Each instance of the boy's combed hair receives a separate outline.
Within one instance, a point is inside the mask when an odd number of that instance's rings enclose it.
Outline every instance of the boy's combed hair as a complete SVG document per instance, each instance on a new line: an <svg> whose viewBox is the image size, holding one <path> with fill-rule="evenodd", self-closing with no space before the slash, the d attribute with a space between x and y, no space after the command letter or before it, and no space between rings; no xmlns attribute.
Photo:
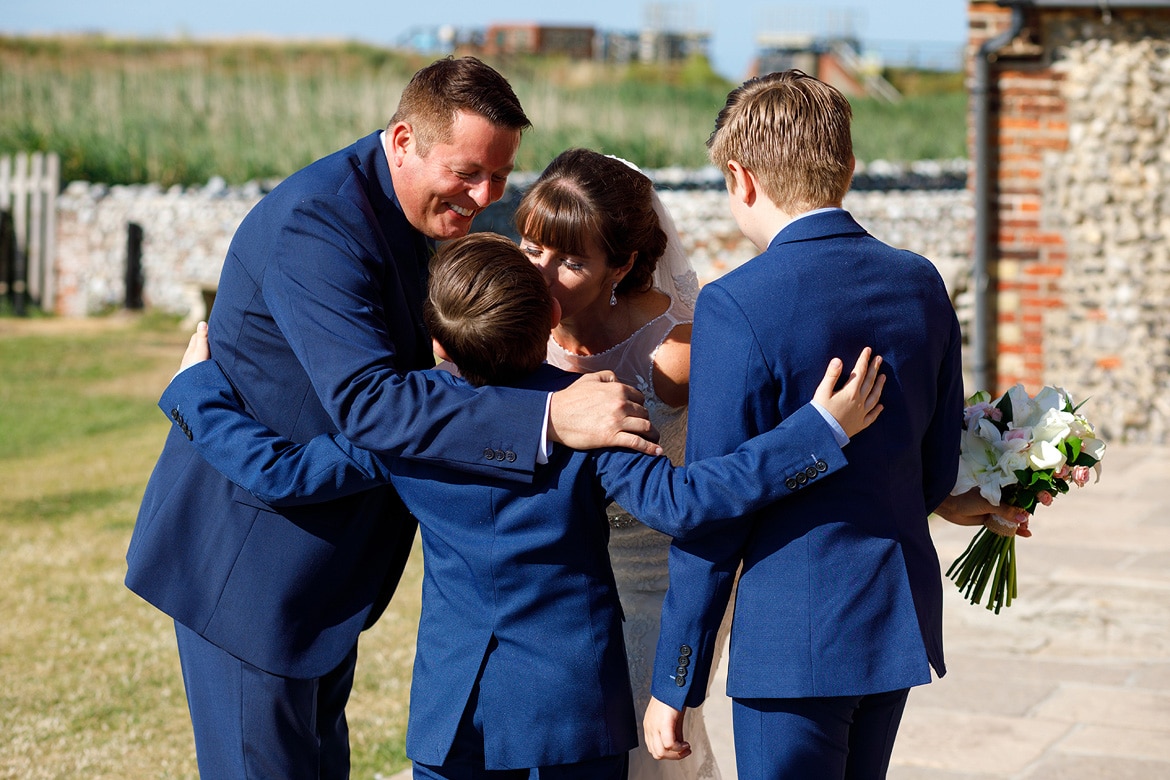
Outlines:
<svg viewBox="0 0 1170 780"><path fill-rule="evenodd" d="M653 206L653 184L649 178L623 161L587 149L569 149L557 156L547 167L522 199L515 214L516 226L521 235L542 245L570 254L584 254L592 241L603 252L610 267L623 267L636 252L634 265L618 285L616 292L639 291L650 288L656 264L665 250L667 239Z"/></svg>
<svg viewBox="0 0 1170 780"><path fill-rule="evenodd" d="M438 60L415 73L403 91L396 111L388 123L388 127L400 122L409 123L416 134L419 155L426 156L434 144L449 141L456 113L462 111L482 116L496 126L522 131L532 126L509 82L498 72L475 57L467 56L457 58L451 56Z"/></svg>
<svg viewBox="0 0 1170 780"><path fill-rule="evenodd" d="M755 173L765 194L780 208L791 215L821 207L840 204L850 185L854 163L850 128L852 113L849 102L839 90L798 70L787 70L751 79L730 93L707 142L710 160L728 176L728 161L734 160Z"/></svg>
<svg viewBox="0 0 1170 780"><path fill-rule="evenodd" d="M476 386L513 384L536 369L545 359L553 312L552 295L541 273L510 239L493 233L473 233L441 245L431 263L428 298L424 306L424 321L432 337L443 347L464 378Z"/></svg>

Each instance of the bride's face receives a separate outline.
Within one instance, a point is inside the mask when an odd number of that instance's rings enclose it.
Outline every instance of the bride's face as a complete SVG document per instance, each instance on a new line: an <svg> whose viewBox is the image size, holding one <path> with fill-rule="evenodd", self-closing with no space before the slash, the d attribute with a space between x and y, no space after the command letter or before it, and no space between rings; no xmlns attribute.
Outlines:
<svg viewBox="0 0 1170 780"><path fill-rule="evenodd" d="M608 266L604 253L591 240L585 253L569 254L553 248L544 246L524 236L520 243L520 248L543 274L553 296L562 307L562 320L567 320L583 315L588 316L595 311L599 314L608 308L613 284L622 278L623 269Z"/></svg>

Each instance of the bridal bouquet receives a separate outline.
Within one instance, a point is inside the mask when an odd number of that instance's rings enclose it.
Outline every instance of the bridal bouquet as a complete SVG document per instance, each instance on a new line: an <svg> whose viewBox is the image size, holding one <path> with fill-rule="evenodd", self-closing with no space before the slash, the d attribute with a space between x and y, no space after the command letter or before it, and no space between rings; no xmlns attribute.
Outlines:
<svg viewBox="0 0 1170 780"><path fill-rule="evenodd" d="M1038 504L1049 506L1057 495L1069 492L1071 483L1081 487L1088 483L1091 469L1099 474L1106 443L1095 435L1093 426L1079 413L1065 389L1047 386L1031 398L1019 384L994 401L985 390L970 397L965 408L958 478L952 494L957 496L977 486L982 496L995 506L1003 502L1031 513ZM988 592L987 608L998 613L1017 596L1016 581L1015 537L996 534L984 526L946 572L974 605Z"/></svg>

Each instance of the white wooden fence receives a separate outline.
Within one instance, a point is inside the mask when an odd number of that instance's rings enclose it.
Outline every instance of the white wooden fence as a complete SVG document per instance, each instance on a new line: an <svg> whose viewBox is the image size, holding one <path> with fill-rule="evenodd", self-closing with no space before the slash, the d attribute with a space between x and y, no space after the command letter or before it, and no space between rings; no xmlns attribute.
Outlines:
<svg viewBox="0 0 1170 780"><path fill-rule="evenodd" d="M15 310L21 314L26 301L31 301L46 311L53 311L56 296L54 267L56 230L56 200L60 187L60 164L57 154L34 152L0 157L0 212L10 215L0 226L11 226L12 238L3 235L8 246L0 245L0 297L11 296Z"/></svg>

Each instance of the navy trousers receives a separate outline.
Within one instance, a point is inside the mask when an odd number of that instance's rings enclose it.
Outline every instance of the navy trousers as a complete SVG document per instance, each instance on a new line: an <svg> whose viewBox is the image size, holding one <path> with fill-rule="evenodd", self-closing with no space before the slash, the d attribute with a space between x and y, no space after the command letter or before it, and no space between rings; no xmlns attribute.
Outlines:
<svg viewBox="0 0 1170 780"><path fill-rule="evenodd" d="M447 760L440 766L425 765L415 762L413 766L413 780L628 780L629 752L567 764L518 769L494 770L487 769L484 747L483 715L479 707L478 682L473 689L459 724ZM539 724L533 724L533 728L539 728Z"/></svg>
<svg viewBox="0 0 1170 780"><path fill-rule="evenodd" d="M895 739L908 695L908 689L859 696L788 699L733 699L733 729L739 780L880 780L886 776Z"/></svg>
<svg viewBox="0 0 1170 780"><path fill-rule="evenodd" d="M345 708L352 686L357 651L356 646L338 668L323 678L295 679L269 674L235 657L180 624L175 625L182 671L194 732L199 773L202 778L296 780L341 780L349 777L349 745Z"/></svg>

